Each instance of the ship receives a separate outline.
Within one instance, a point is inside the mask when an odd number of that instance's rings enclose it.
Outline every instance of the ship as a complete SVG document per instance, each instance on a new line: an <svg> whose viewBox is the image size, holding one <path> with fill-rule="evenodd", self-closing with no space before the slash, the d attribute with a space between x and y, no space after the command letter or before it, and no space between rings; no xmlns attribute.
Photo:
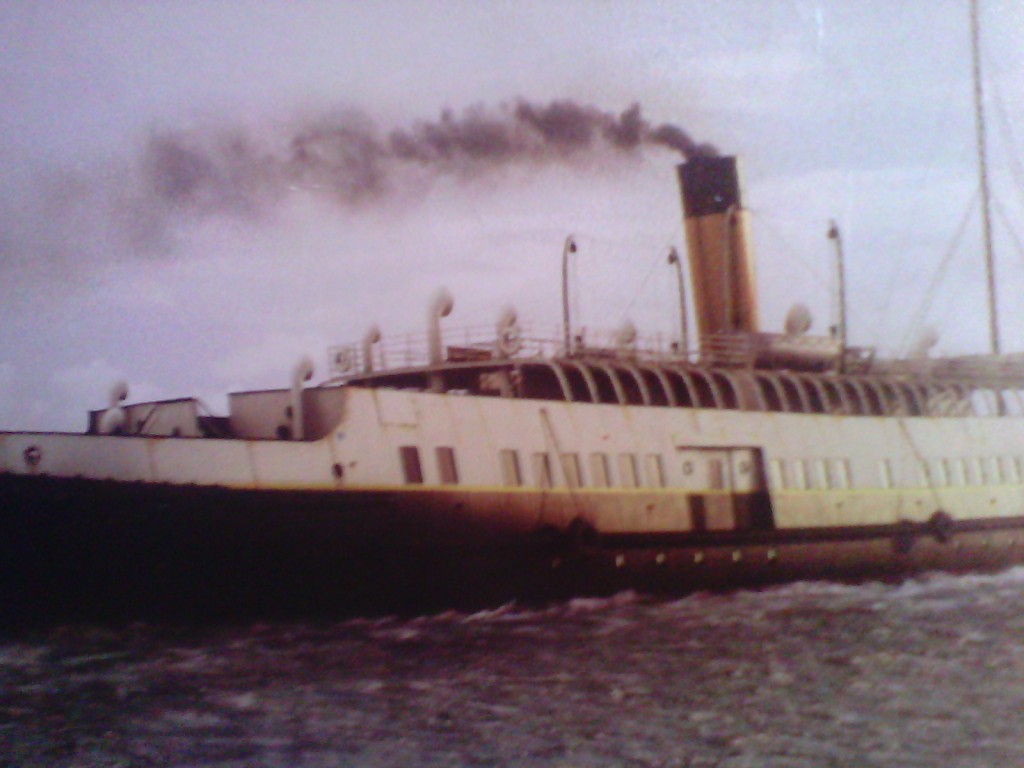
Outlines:
<svg viewBox="0 0 1024 768"><path fill-rule="evenodd" d="M301 359L286 388L231 393L227 416L211 415L197 398L129 403L127 386L119 383L83 433L0 432L0 619L6 626L47 619L183 617L198 619L327 613L349 615L481 607L632 590L654 594L765 585L800 579L891 579L934 570L994 569L1024 562L1024 357L1012 355L930 357L927 343L908 359L888 359L847 343L844 322L823 336L809 334L810 314L797 305L778 332L761 331L749 223L735 157L710 155L691 157L677 167L699 341L691 351L685 326L675 344L650 343L628 324L603 338L573 331L566 302L561 334L531 334L507 308L490 328L468 332L443 328L454 299L443 290L430 301L426 334L394 343L372 326L361 341L329 350L329 375L314 387L312 361Z"/></svg>

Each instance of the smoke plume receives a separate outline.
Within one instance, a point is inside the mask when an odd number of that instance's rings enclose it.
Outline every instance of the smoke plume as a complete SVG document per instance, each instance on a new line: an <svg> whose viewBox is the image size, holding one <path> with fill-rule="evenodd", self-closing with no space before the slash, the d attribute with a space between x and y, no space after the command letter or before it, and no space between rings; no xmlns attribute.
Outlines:
<svg viewBox="0 0 1024 768"><path fill-rule="evenodd" d="M405 172L415 168L435 175L480 173L514 164L543 164L568 161L594 152L637 152L650 147L662 147L687 156L714 153L713 148L696 143L684 130L671 124L650 125L636 104L618 115L566 100L538 106L522 100L491 111L478 107L458 114L446 109L437 120L419 122L410 127L383 131L365 116L350 113L341 117L323 118L301 126L278 148L261 147L238 130L211 137L169 133L154 135L143 153L144 191L164 206L202 213L256 213L290 188L313 189L343 204L354 204L393 192Z"/></svg>
<svg viewBox="0 0 1024 768"><path fill-rule="evenodd" d="M436 120L418 122L406 127L383 129L363 113L351 112L296 121L287 129L269 134L223 123L201 129L156 131L122 167L96 169L96 174L61 174L60 212L51 210L45 215L52 238L74 241L75 260L89 260L85 221L106 240L93 249L145 255L171 252L179 225L219 215L256 222L272 214L286 196L300 190L346 208L370 204L444 176L475 177L515 166L540 166L585 161L604 155L640 154L655 147L689 156L716 153L712 146L699 144L677 125L649 123L636 103L618 114L564 99L538 105L521 99L495 108L473 107L459 113L445 109ZM77 222L66 238L52 222ZM38 252L40 227L26 226ZM44 193L49 208L55 196ZM14 247L0 242L0 251Z"/></svg>

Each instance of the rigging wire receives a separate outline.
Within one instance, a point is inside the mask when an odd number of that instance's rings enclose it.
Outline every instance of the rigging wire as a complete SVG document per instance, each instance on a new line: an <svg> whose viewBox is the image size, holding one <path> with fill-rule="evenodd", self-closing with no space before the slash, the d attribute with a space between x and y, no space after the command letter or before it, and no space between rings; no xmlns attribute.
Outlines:
<svg viewBox="0 0 1024 768"><path fill-rule="evenodd" d="M920 330L936 297L938 285L942 282L955 254L959 248L965 234L975 208L979 200L979 193L976 189L961 219L954 236L935 273L926 291L921 305L908 326L899 346L901 356L905 355L909 349L911 342Z"/></svg>
<svg viewBox="0 0 1024 768"><path fill-rule="evenodd" d="M575 269L571 283L571 299L573 303L574 326L585 333L588 328L595 329L588 320L588 307L593 307L594 301L580 301L580 296L608 295L603 306L609 306L609 302L619 303L618 298L625 294L623 288L633 283L633 278L643 266L642 260L635 258L621 259L621 251L653 254L650 264L637 288L621 313L614 311L600 311L596 322L606 323L618 316L621 322L631 319L630 313L643 296L648 295L652 277L668 252L671 236L661 243L653 237L608 237L578 231L574 234L578 247L579 262L570 261L570 266ZM635 265L637 269L621 270L621 266ZM660 299L653 304L660 307L662 303ZM587 268L579 269L584 264ZM601 330L603 326L595 328Z"/></svg>
<svg viewBox="0 0 1024 768"><path fill-rule="evenodd" d="M945 97L936 113L930 137L920 145L931 148L924 165L916 175L916 181L908 178L906 185L917 190L924 190L930 187L940 166L938 159L941 154L940 136L946 134L954 113L954 102L957 88L954 82L945 91ZM880 311L873 335L878 336L886 324L893 301L900 286L914 278L920 267L911 270L911 274L902 278L903 270L898 268L893 278L884 282L886 289L883 301L879 303ZM922 217L922 210L927 204L923 195L917 194L910 198L910 203L906 216L907 221L919 221ZM891 246L895 252L908 251L915 235L911 230L905 230L896 237ZM966 159L971 147L968 143L961 147L957 160L957 164Z"/></svg>
<svg viewBox="0 0 1024 768"><path fill-rule="evenodd" d="M1000 216L1003 224L1008 234L1018 253L1022 258L1022 264L1024 264L1024 244L1013 227L1004 207L999 199L994 199L995 207L997 212Z"/></svg>
<svg viewBox="0 0 1024 768"><path fill-rule="evenodd" d="M885 288L884 299L875 303L877 313L873 320L873 328L868 335L870 339L884 337L894 300L905 284L917 284L929 274L934 276L935 271L922 264L907 266L905 262L899 262L894 274L890 271L890 277L882 282ZM911 249L914 236L912 229L900 232L891 247L893 251L905 252ZM932 160L926 167L920 179L914 186L918 189L925 189L930 185L932 176L939 166ZM924 196L918 195L913 198L907 220L918 220L922 215L921 210L924 205ZM970 143L962 143L954 165L965 163L972 149Z"/></svg>
<svg viewBox="0 0 1024 768"><path fill-rule="evenodd" d="M651 265L639 287L634 295L622 313L622 321L628 318L630 312L645 289L656 269L663 261L665 257L663 253L659 253L651 260ZM664 251L667 253L667 246Z"/></svg>
<svg viewBox="0 0 1024 768"><path fill-rule="evenodd" d="M1007 164L1016 184L1015 188L1023 206L1024 204L1024 171L1019 158L1011 123L1006 112L1005 104L999 86L998 78L992 79L994 101L999 124L1007 152Z"/></svg>
<svg viewBox="0 0 1024 768"><path fill-rule="evenodd" d="M765 216L760 210L746 209L762 228L780 242L785 251L785 255L794 258L804 269L808 271L818 285L827 290L831 290L831 286L827 278L823 277L820 270L821 266L813 261L806 258L800 252L769 217Z"/></svg>

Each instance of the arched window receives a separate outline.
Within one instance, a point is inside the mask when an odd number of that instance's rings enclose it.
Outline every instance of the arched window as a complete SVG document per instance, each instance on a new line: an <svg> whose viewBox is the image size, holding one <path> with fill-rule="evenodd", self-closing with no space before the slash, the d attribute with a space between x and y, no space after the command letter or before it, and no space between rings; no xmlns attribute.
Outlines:
<svg viewBox="0 0 1024 768"><path fill-rule="evenodd" d="M884 407L884 396L878 391L877 382L871 379L865 379L863 383L866 397L867 413L871 415L885 415L886 411Z"/></svg>
<svg viewBox="0 0 1024 768"><path fill-rule="evenodd" d="M551 361L545 361L534 363L526 363L515 366L520 374L521 384L521 396L525 398L572 401L572 393L569 383L561 366Z"/></svg>
<svg viewBox="0 0 1024 768"><path fill-rule="evenodd" d="M779 378L782 383L785 394L785 402L787 411L797 413L810 413L810 408L807 395L800 383L795 377L789 374L779 374Z"/></svg>
<svg viewBox="0 0 1024 768"><path fill-rule="evenodd" d="M705 371L698 370L694 370L690 372L697 391L699 407L708 408L716 408L720 409L724 407L724 401L714 381Z"/></svg>
<svg viewBox="0 0 1024 768"><path fill-rule="evenodd" d="M699 403L698 394L694 383L688 372L678 369L670 368L665 370L673 387L673 391L678 405L689 407L698 407Z"/></svg>
<svg viewBox="0 0 1024 768"><path fill-rule="evenodd" d="M647 381L653 404L673 406L677 405L674 391L665 371L657 366L643 366L639 368Z"/></svg>
<svg viewBox="0 0 1024 768"><path fill-rule="evenodd" d="M901 382L896 385L903 393L909 409L909 413L914 416L920 416L926 412L926 400L923 395L920 387L914 384L905 382Z"/></svg>
<svg viewBox="0 0 1024 768"><path fill-rule="evenodd" d="M998 415L999 410L998 405L998 400L996 391L988 388L978 388L973 393L971 400L973 407L974 414L978 416L988 417Z"/></svg>
<svg viewBox="0 0 1024 768"><path fill-rule="evenodd" d="M827 412L827 397L819 377L813 376L796 376L795 378L807 394L807 398L809 413L821 414Z"/></svg>
<svg viewBox="0 0 1024 768"><path fill-rule="evenodd" d="M766 373L754 373L754 379L757 383L761 391L767 410L774 412L781 412L787 410L785 406L785 395L781 383L775 375Z"/></svg>
<svg viewBox="0 0 1024 768"><path fill-rule="evenodd" d="M580 402L593 402L590 390L587 385L587 381L583 375L581 367L575 362L566 360L559 363L562 367L570 387L573 401Z"/></svg>
<svg viewBox="0 0 1024 768"><path fill-rule="evenodd" d="M595 365L595 370L599 369L606 374L614 393L614 399L610 399L604 402L609 402L621 404L626 404L630 401L627 398L625 390L618 374L610 365L603 363L599 363ZM602 391L602 402L605 394Z"/></svg>
<svg viewBox="0 0 1024 768"><path fill-rule="evenodd" d="M605 367L592 366L591 371L597 387L598 395L598 402L609 404L619 404L621 401L616 390L616 381Z"/></svg>
<svg viewBox="0 0 1024 768"><path fill-rule="evenodd" d="M826 408L827 412L835 414L850 414L851 410L845 394L844 389L837 380L827 379L822 381L822 385L825 395Z"/></svg>
<svg viewBox="0 0 1024 768"><path fill-rule="evenodd" d="M1007 415L1014 416L1020 416L1024 415L1024 400L1022 400L1022 392L1017 389L1009 389L1004 391L1005 400L1007 405Z"/></svg>
<svg viewBox="0 0 1024 768"><path fill-rule="evenodd" d="M625 373L629 376L620 376L626 396L627 403L637 405L651 405L651 398L646 383L640 371L633 366L625 363L619 363L615 366L619 373Z"/></svg>
<svg viewBox="0 0 1024 768"><path fill-rule="evenodd" d="M883 412L886 415L910 415L910 408L905 396L901 389L892 382L884 381L878 381L878 387L882 394Z"/></svg>
<svg viewBox="0 0 1024 768"><path fill-rule="evenodd" d="M870 408L868 404L868 397L862 382L855 378L840 379L840 383L847 395L850 409L850 413L857 415L866 415L870 413Z"/></svg>
<svg viewBox="0 0 1024 768"><path fill-rule="evenodd" d="M713 371L710 375L714 382L718 387L724 408L731 409L740 409L739 395L738 391L731 376L726 373L718 371Z"/></svg>

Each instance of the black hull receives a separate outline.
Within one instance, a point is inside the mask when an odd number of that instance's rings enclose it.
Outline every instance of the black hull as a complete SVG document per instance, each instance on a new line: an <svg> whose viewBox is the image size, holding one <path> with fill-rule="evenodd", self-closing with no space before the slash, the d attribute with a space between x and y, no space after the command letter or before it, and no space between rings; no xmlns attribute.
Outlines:
<svg viewBox="0 0 1024 768"><path fill-rule="evenodd" d="M592 531L517 530L504 524L500 516L476 514L459 495L407 491L265 491L0 475L0 624L6 629L68 621L170 620L212 622L293 617L341 618L346 616L476 609L514 600L537 602L579 595L607 595L626 589L673 594L811 579L900 579L917 572L991 570L1024 561L1024 517L816 529L657 534L597 535Z"/></svg>

